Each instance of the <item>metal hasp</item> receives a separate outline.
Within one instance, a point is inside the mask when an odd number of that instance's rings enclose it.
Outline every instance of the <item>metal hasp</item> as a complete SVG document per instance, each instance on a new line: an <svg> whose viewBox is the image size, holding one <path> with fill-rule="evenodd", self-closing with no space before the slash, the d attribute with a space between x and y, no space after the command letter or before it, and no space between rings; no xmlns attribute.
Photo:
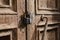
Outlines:
<svg viewBox="0 0 60 40"><path fill-rule="evenodd" d="M25 20L26 24L30 24L31 22L31 20L30 22L31 18L30 14L27 13L25 17Z"/></svg>
<svg viewBox="0 0 60 40"><path fill-rule="evenodd" d="M48 18L43 16L42 14L41 17L41 18L39 22L41 21L45 21L44 33L43 32L42 40L47 40L47 32L48 22Z"/></svg>

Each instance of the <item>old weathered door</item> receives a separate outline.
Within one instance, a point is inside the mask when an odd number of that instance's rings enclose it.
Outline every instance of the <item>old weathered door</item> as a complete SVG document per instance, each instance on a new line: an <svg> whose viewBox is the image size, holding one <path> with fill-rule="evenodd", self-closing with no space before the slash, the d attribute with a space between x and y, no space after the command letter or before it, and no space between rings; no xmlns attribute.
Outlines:
<svg viewBox="0 0 60 40"><path fill-rule="evenodd" d="M27 13L32 13L33 15L33 19L31 24L27 25L27 29L26 31L26 27L20 28L22 29L18 31L21 31L17 33L19 33L19 35L22 35L17 37L22 40L59 40L59 30L60 16L60 0L25 0L21 1L23 0L20 1L21 7L19 8L21 8L20 12L23 13L25 13L25 11L29 12ZM26 6L27 6L27 7L26 8ZM26 10L26 9L27 9L28 10ZM45 19L44 20L44 18L45 18ZM46 26L47 26L47 27L46 28Z"/></svg>
<svg viewBox="0 0 60 40"><path fill-rule="evenodd" d="M0 0L0 40L1 38L1 37L6 38L2 36L5 36L8 38L11 38L11 40L59 40L59 36L60 34L59 29L60 31L59 27L60 21L60 0ZM27 14L26 13L33 14L30 16L32 16L31 20L32 19L30 24L26 25L27 26L23 25L22 26L21 20L22 22L21 17L23 14ZM9 36L6 36L7 34Z"/></svg>

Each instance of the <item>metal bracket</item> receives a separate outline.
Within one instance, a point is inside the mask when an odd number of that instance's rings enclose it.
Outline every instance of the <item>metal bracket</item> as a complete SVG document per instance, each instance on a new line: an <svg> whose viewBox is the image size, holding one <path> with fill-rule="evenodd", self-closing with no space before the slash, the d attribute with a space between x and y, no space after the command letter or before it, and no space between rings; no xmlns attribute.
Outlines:
<svg viewBox="0 0 60 40"><path fill-rule="evenodd" d="M43 35L42 40L47 40L47 32L48 22L48 18L46 17L43 16L45 15L41 15L40 19L38 23L41 21L44 21L45 19L45 24L44 31Z"/></svg>

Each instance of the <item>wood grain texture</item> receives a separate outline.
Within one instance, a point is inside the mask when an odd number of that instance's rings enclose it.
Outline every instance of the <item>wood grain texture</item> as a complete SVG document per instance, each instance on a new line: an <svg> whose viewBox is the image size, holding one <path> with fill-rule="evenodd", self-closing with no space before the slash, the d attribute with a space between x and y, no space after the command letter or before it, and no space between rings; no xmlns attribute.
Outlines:
<svg viewBox="0 0 60 40"><path fill-rule="evenodd" d="M47 35L47 39L50 40L56 40L57 37L56 36L57 34L55 30L51 30L53 31L48 31L46 37ZM39 40L42 40L43 34L44 33L40 33L39 38Z"/></svg>
<svg viewBox="0 0 60 40"><path fill-rule="evenodd" d="M17 15L0 15L0 30L5 29L7 29L17 27ZM4 28L4 26L5 26L5 27Z"/></svg>

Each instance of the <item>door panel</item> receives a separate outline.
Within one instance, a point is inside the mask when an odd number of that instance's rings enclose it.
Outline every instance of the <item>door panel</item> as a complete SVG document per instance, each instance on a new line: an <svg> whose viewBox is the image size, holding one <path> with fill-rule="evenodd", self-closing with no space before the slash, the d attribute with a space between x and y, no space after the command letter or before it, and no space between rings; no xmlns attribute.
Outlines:
<svg viewBox="0 0 60 40"><path fill-rule="evenodd" d="M60 0L36 0L36 10L37 14L57 14L55 13L59 14L60 13L56 11L60 9L57 8L59 8L58 5L59 7L58 3L59 5L58 1Z"/></svg>
<svg viewBox="0 0 60 40"><path fill-rule="evenodd" d="M0 28L1 26L0 30L5 29L16 28L17 28L17 15L0 15ZM16 20L15 21L15 19L16 19Z"/></svg>
<svg viewBox="0 0 60 40"><path fill-rule="evenodd" d="M38 9L50 9L57 8L56 5L57 5L56 1L58 0L51 0L53 1L49 0L36 0L37 5L36 3Z"/></svg>

